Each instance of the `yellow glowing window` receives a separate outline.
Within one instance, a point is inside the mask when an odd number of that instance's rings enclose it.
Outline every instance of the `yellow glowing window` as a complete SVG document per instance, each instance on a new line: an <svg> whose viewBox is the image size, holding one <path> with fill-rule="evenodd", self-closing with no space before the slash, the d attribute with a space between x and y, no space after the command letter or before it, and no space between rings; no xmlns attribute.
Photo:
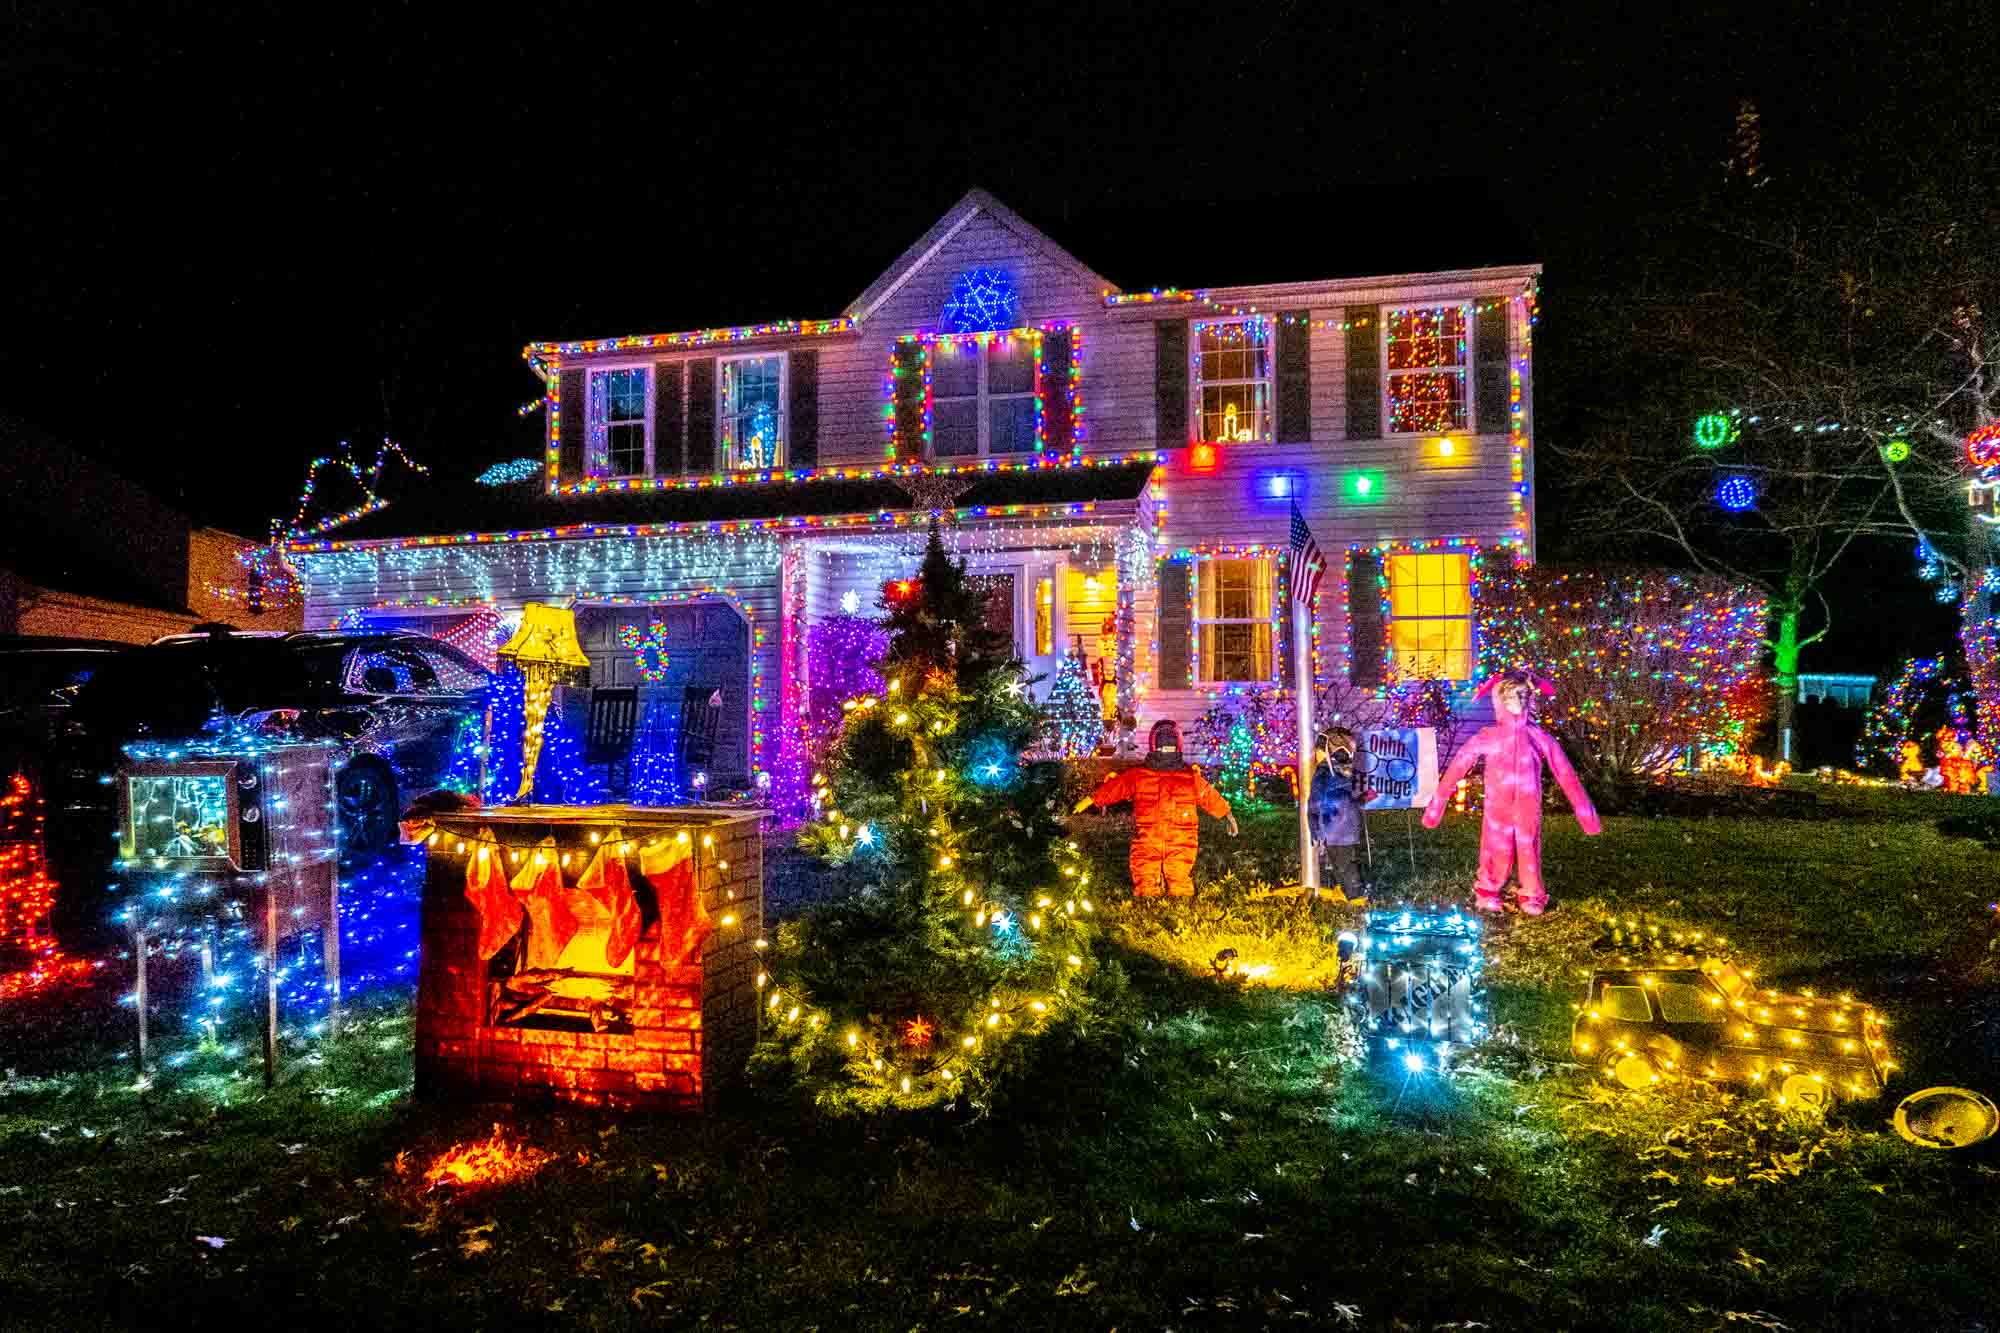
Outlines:
<svg viewBox="0 0 2000 1333"><path fill-rule="evenodd" d="M1468 309L1462 305L1386 310L1383 322L1385 364L1384 391L1387 404L1386 423L1388 434L1433 434L1464 430L1467 426Z"/></svg>
<svg viewBox="0 0 2000 1333"><path fill-rule="evenodd" d="M1625 1022L1651 1022L1651 1016L1646 990L1639 986L1605 985L1598 1008L1606 1017Z"/></svg>
<svg viewBox="0 0 2000 1333"><path fill-rule="evenodd" d="M1392 664L1400 670L1435 671L1449 680L1467 680L1472 674L1472 609L1470 555L1461 553L1411 553L1390 555L1386 560L1390 606L1390 648Z"/></svg>
<svg viewBox="0 0 2000 1333"><path fill-rule="evenodd" d="M1196 592L1195 618L1199 679L1202 683L1261 682L1273 679L1274 575L1270 562L1263 559L1213 559L1197 564L1195 576Z"/></svg>
<svg viewBox="0 0 2000 1333"><path fill-rule="evenodd" d="M1725 1016L1720 1009L1708 1003L1711 996L1703 987L1691 983L1665 982L1658 987L1656 993L1662 1020L1671 1023L1719 1023L1725 1021Z"/></svg>
<svg viewBox="0 0 2000 1333"><path fill-rule="evenodd" d="M1034 652L1039 655L1048 655L1054 652L1053 614L1054 610L1054 579L1047 577L1037 579L1034 612L1034 631L1035 639Z"/></svg>

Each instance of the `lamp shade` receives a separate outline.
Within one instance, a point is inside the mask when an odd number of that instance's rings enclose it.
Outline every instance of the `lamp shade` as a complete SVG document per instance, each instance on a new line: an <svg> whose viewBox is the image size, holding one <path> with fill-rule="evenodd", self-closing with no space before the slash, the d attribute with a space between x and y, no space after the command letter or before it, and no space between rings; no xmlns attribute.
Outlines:
<svg viewBox="0 0 2000 1333"><path fill-rule="evenodd" d="M573 608L529 601L525 606L519 627L507 643L498 649L497 656L526 670L538 667L550 672L558 679L569 683L588 684L590 662L579 644Z"/></svg>

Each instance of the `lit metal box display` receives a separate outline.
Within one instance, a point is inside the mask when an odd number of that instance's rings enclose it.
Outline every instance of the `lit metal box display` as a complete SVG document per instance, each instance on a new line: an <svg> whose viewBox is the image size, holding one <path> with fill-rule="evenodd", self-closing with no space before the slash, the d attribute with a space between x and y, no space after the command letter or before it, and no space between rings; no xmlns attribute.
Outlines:
<svg viewBox="0 0 2000 1333"><path fill-rule="evenodd" d="M688 808L522 806L437 814L428 833L416 1040L416 1083L420 1095L567 1101L635 1110L698 1111L741 1070L758 1033L756 982L763 924L760 813Z"/></svg>

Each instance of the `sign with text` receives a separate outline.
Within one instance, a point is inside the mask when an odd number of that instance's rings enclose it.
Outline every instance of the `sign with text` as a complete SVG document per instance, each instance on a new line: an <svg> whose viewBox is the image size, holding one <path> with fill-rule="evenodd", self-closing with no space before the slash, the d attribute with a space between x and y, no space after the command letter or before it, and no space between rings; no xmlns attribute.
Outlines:
<svg viewBox="0 0 2000 1333"><path fill-rule="evenodd" d="M1355 767L1369 795L1364 808L1370 810L1420 808L1429 802L1437 787L1439 772L1435 729L1426 727L1384 727L1358 733Z"/></svg>

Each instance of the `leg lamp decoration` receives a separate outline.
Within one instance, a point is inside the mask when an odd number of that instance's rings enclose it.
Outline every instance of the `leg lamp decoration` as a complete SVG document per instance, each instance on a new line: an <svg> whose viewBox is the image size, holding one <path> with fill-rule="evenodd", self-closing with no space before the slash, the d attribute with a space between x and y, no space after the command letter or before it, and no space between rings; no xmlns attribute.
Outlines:
<svg viewBox="0 0 2000 1333"><path fill-rule="evenodd" d="M1189 897L1194 893L1191 874L1198 847L1198 809L1226 821L1232 838L1239 830L1228 803L1183 756L1178 724L1165 719L1152 728L1150 753L1145 763L1108 776L1093 793L1076 804L1075 811L1132 800L1138 829L1128 859L1135 897L1159 897L1163 873L1168 896Z"/></svg>
<svg viewBox="0 0 2000 1333"><path fill-rule="evenodd" d="M521 778L515 801L525 801L531 796L542 745L545 721L558 683L588 683L590 665L577 639L573 608L530 601L525 607L519 629L498 651L498 657L519 667L526 678Z"/></svg>
<svg viewBox="0 0 2000 1333"><path fill-rule="evenodd" d="M1557 740L1530 720L1530 705L1537 687L1546 695L1554 690L1524 673L1510 672L1489 681L1478 693L1493 690L1496 718L1457 750L1422 818L1426 828L1438 827L1451 794L1479 760L1485 760L1485 809L1475 893L1478 910L1493 913L1504 910L1502 893L1511 871L1518 873L1520 911L1539 916L1547 907L1547 893L1541 875L1542 768L1546 761L1587 836L1601 832L1599 817Z"/></svg>

